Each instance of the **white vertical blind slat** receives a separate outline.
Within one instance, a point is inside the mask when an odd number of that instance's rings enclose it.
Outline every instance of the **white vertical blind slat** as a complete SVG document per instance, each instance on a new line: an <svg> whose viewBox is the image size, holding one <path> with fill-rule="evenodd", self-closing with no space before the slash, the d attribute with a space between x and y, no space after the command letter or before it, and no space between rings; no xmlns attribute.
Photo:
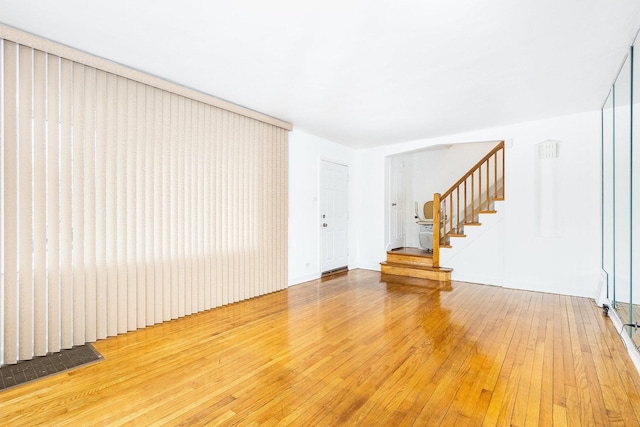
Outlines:
<svg viewBox="0 0 640 427"><path fill-rule="evenodd" d="M215 222L213 227L215 231L214 237L215 241L215 249L214 253L215 259L215 276L216 298L217 306L221 306L225 304L224 295L224 288L222 246L222 216L221 212L223 208L222 199L222 162L221 147L223 143L223 114L221 110L215 108L216 126L216 133L214 147L214 158L215 184L214 182L215 202L214 208L215 216Z"/></svg>
<svg viewBox="0 0 640 427"><path fill-rule="evenodd" d="M155 139L155 92L153 88L147 86L145 91L146 93L146 114L145 167L146 171L145 178L145 210L146 214L145 223L145 253L146 275L146 326L155 324L155 312L154 308L155 296L155 270L154 225L155 216L154 205L155 189L154 191Z"/></svg>
<svg viewBox="0 0 640 427"><path fill-rule="evenodd" d="M183 212L183 217L181 234L183 235L184 241L185 275L185 304L187 313L192 313L197 311L197 305L194 305L195 296L193 282L193 276L191 258L191 243L192 239L191 228L191 199L192 141L192 104L190 100L186 100L184 107L184 158L183 160L185 169L183 193L184 195L181 201L181 209Z"/></svg>
<svg viewBox="0 0 640 427"><path fill-rule="evenodd" d="M60 350L60 319L61 315L60 306L60 229L59 225L60 219L59 194L60 190L60 170L59 165L60 157L59 110L60 88L60 59L48 54L47 59L47 144L47 218L46 222L47 232L47 256L48 308L47 312L48 330L47 336L49 352L56 352Z"/></svg>
<svg viewBox="0 0 640 427"><path fill-rule="evenodd" d="M240 192L240 205L241 249L242 284L244 289L243 293L247 299L251 294L251 277L249 268L250 264L249 246L247 241L248 235L248 218L251 213L248 205L249 189L249 183L252 177L251 172L248 168L247 157L247 140L250 136L249 121L242 117L242 136L240 140L240 152L241 172L240 176L242 181Z"/></svg>
<svg viewBox="0 0 640 427"><path fill-rule="evenodd" d="M247 144L247 166L250 177L248 186L247 203L250 213L246 218L248 231L247 240L249 263L248 270L251 283L250 288L250 295L257 295L256 282L256 259L257 253L255 245L255 234L256 226L254 218L258 215L255 211L256 193L256 183L257 179L255 157L251 153L251 149L256 143L256 121L250 121L249 134Z"/></svg>
<svg viewBox="0 0 640 427"><path fill-rule="evenodd" d="M265 250L268 250L268 256L267 262L272 265L277 248L276 242L274 240L274 231L276 224L274 216L274 200L276 196L273 190L273 185L275 176L271 173L267 173L268 178L265 193L271 195L271 197L266 197L266 204L265 208L266 214L266 222L273 225L267 231L264 236L266 240ZM274 148L273 137L273 132L271 128L267 128L264 132L268 135L267 139L272 142L270 143L267 148L265 163L269 168L275 165L275 159L273 155ZM266 276L267 278L265 292L269 293L274 291L275 272L274 269L268 269ZM269 242L271 242L271 247L269 251L268 248Z"/></svg>
<svg viewBox="0 0 640 427"><path fill-rule="evenodd" d="M33 98L34 106L33 129L34 134L33 155L33 210L39 215L34 215L33 244L33 251L34 261L33 265L34 297L34 356L44 356L47 352L47 290L46 273L47 269L46 248L46 162L46 100L47 68L46 56L44 52L36 51L34 55L34 91Z"/></svg>
<svg viewBox="0 0 640 427"><path fill-rule="evenodd" d="M33 184L32 149L32 118L33 114L32 95L33 71L33 50L24 46L19 46L19 52L18 135L18 183L19 215L18 242L19 262L18 266L19 280L19 358L24 359L31 358L33 354L33 318L34 314L33 301L33 250L32 246L33 238L33 223L32 188Z"/></svg>
<svg viewBox="0 0 640 427"><path fill-rule="evenodd" d="M177 190L178 194L177 206L178 216L176 237L178 244L178 274L179 316L184 316L193 313L191 309L191 295L188 291L186 277L185 254L185 175L186 171L185 164L185 152L186 148L185 133L185 99L180 97L178 104L178 140L176 145L178 152L176 159L178 164Z"/></svg>
<svg viewBox="0 0 640 427"><path fill-rule="evenodd" d="M215 237L215 184L215 140L217 133L217 110L210 106L209 113L211 126L210 137L207 145L207 149L209 157L208 169L209 203L209 221L207 229L209 237L209 241L208 258L210 266L210 279L209 284L211 291L211 307L217 307L219 304L217 296L216 275Z"/></svg>
<svg viewBox="0 0 640 427"><path fill-rule="evenodd" d="M18 269L18 171L17 116L17 54L18 48L15 43L4 41L3 65L4 83L4 118L3 123L4 127L3 142L4 148L3 159L4 178L3 176L4 194L3 206L4 210L4 311L4 328L3 332L4 340L4 364L16 363L18 359L18 290L17 282Z"/></svg>
<svg viewBox="0 0 640 427"><path fill-rule="evenodd" d="M243 226L244 232L244 259L243 263L245 271L246 291L247 297L255 294L253 287L254 283L253 270L253 249L250 242L251 236L251 218L255 213L251 207L252 206L251 199L253 192L252 184L254 180L253 170L251 168L251 154L250 149L252 142L252 120L245 120L245 136L243 140L244 149L242 155L244 166L245 185L243 190L244 200L243 212L244 222Z"/></svg>
<svg viewBox="0 0 640 427"><path fill-rule="evenodd" d="M262 199L263 163L264 149L261 149L254 157L256 178L255 185L255 195L254 202L256 209L262 211ZM262 233L254 235L254 249L256 253L255 260L256 290L256 294L261 294L264 282L264 273L262 267L264 263L263 261L263 257L258 256L257 254L261 253L263 242ZM255 138L256 141L263 141L263 127L261 123L256 123ZM254 218L254 229L262 229L264 219L264 215L256 215Z"/></svg>
<svg viewBox="0 0 640 427"><path fill-rule="evenodd" d="M72 137L71 133L73 98L73 62L63 59L61 65L61 87L60 100L61 110L60 131L61 137L60 148L60 242L61 294L60 298L61 322L61 348L66 349L73 347L73 288L72 239L72 145Z"/></svg>
<svg viewBox="0 0 640 427"><path fill-rule="evenodd" d="M190 156L190 187L189 191L190 197L190 202L188 203L189 211L189 219L188 223L190 227L188 231L190 238L190 246L188 259L190 260L192 281L192 308L194 312L199 310L200 289L199 286L199 272L197 260L197 242L198 238L197 233L197 162L198 158L197 145L198 138L197 115L197 105L195 101L190 101L190 127L191 125Z"/></svg>
<svg viewBox="0 0 640 427"><path fill-rule="evenodd" d="M229 203L228 190L230 185L229 182L228 148L233 142L230 138L230 113L223 111L223 134L221 142L221 162L220 166L221 170L221 200L219 212L221 216L221 224L218 229L221 235L221 248L222 268L223 272L221 284L223 291L223 304L229 304L233 298L233 286L232 277L230 273L233 258L230 254L231 250L228 243L229 239L230 227L228 222L229 214Z"/></svg>
<svg viewBox="0 0 640 427"><path fill-rule="evenodd" d="M137 93L136 82L127 79L127 113L126 164L126 237L125 239L127 248L126 255L127 285L127 330L130 331L137 329L137 278L136 263L137 251L136 220L136 148L137 126L138 121L137 116Z"/></svg>
<svg viewBox="0 0 640 427"><path fill-rule="evenodd" d="M203 180L204 184L203 193L203 200L204 206L203 210L204 222L203 228L204 250L203 254L205 267L205 309L209 309L213 307L211 271L211 225L210 221L211 217L211 146L212 133L211 110L211 106L204 106L205 122L205 137L203 143L203 159L204 163L203 170Z"/></svg>
<svg viewBox="0 0 640 427"><path fill-rule="evenodd" d="M170 184L170 234L171 238L170 253L171 275L170 287L171 303L171 319L179 318L180 314L179 277L178 246L177 232L179 228L178 217L178 211L179 207L177 202L178 196L178 148L176 143L179 139L178 134L179 111L178 96L172 93L171 98L171 117L170 126L171 132L170 136L171 140L169 144L170 154L170 176L169 180Z"/></svg>
<svg viewBox="0 0 640 427"><path fill-rule="evenodd" d="M234 225L235 234L234 239L235 245L237 280L238 287L237 300L239 301L245 299L246 286L244 258L243 236L244 232L243 225L243 188L245 179L243 165L243 144L242 140L244 136L244 117L236 115L235 150L234 156L236 172L234 176L235 182L234 186L238 191L234 192L234 204L235 208L234 217L235 218Z"/></svg>
<svg viewBox="0 0 640 427"><path fill-rule="evenodd" d="M170 191L171 186L170 179L170 160L171 152L170 141L171 131L170 127L171 121L171 109L170 94L163 91L162 104L162 210L162 265L163 269L162 278L162 321L171 320L171 259L170 210L171 206Z"/></svg>
<svg viewBox="0 0 640 427"><path fill-rule="evenodd" d="M227 152L226 156L228 159L228 166L227 170L229 177L229 189L234 189L231 191L227 191L227 210L228 228L227 241L229 253L229 279L231 287L230 292L230 303L238 301L239 288L239 283L237 271L237 219L236 212L237 198L235 189L237 184L237 171L236 156L235 152L237 147L237 116L231 112L229 115L229 141L225 148Z"/></svg>
<svg viewBox="0 0 640 427"><path fill-rule="evenodd" d="M154 137L153 141L154 159L154 194L153 207L154 217L153 222L154 226L153 232L154 240L153 245L154 249L154 285L153 289L154 299L154 323L159 323L163 321L163 302L163 294L162 283L163 279L162 224L162 128L162 97L163 92L157 88L154 92Z"/></svg>
<svg viewBox="0 0 640 427"><path fill-rule="evenodd" d="M196 257L198 269L198 311L203 311L205 308L206 297L205 290L205 281L203 255L204 233L203 210L204 207L203 190L204 177L203 162L203 155L205 132L204 107L203 103L197 102L197 121L198 135L196 147L197 159L197 182L196 205L197 228L196 229L197 242Z"/></svg>
<svg viewBox="0 0 640 427"><path fill-rule="evenodd" d="M256 165L256 172L258 176L256 182L256 192L257 192L255 200L256 210L261 213L255 219L256 229L263 229L265 220L264 215L264 198L263 193L264 179L263 175L264 165L264 148L261 148L255 157ZM256 268L257 282L256 286L258 294L264 293L264 289L265 275L263 269L264 261L264 257L258 256ZM263 233L256 236L256 253L264 253L264 244ZM258 140L263 141L264 140L264 128L261 123L257 123L256 136Z"/></svg>
<svg viewBox="0 0 640 427"><path fill-rule="evenodd" d="M73 66L72 97L72 158L71 162L72 184L72 257L73 285L73 345L82 345L85 341L85 332L84 328L85 318L85 281L84 258L85 237L84 232L84 164L85 128L84 103L85 99L84 74L84 66L75 62Z"/></svg>
<svg viewBox="0 0 640 427"><path fill-rule="evenodd" d="M96 70L89 67L85 69L85 105L84 120L85 124L84 131L84 168L83 172L84 178L84 206L83 210L84 218L84 267L85 275L84 279L85 293L85 342L94 342L97 338L97 321L96 317L97 301L96 237L96 139Z"/></svg>
<svg viewBox="0 0 640 427"><path fill-rule="evenodd" d="M106 89L107 93L106 122L106 177L105 181L106 199L106 259L107 281L106 285L107 331L108 336L117 335L118 331L118 216L118 195L117 181L118 172L118 142L117 127L118 117L117 113L118 99L118 77L112 74L107 74Z"/></svg>
<svg viewBox="0 0 640 427"><path fill-rule="evenodd" d="M107 142L108 138L107 115L108 100L107 89L107 76L105 72L97 70L96 77L96 129L95 152L95 205L96 213L95 217L96 249L96 339L103 339L107 337L107 286L108 282L107 269L107 165L109 160L107 156Z"/></svg>
<svg viewBox="0 0 640 427"><path fill-rule="evenodd" d="M136 269L136 297L137 305L136 314L137 328L144 328L146 324L146 243L145 235L146 225L145 179L147 174L145 166L146 133L147 129L146 122L146 91L145 86L141 83L136 83L137 99L137 109L136 113L137 121L137 134L135 139L136 147L136 193L135 197L136 201L135 231L136 239L136 257L135 261Z"/></svg>
<svg viewBox="0 0 640 427"><path fill-rule="evenodd" d="M256 295L256 260L255 233L252 231L256 229L255 220L258 212L255 212L256 190L255 185L257 178L256 173L255 156L251 155L251 148L256 142L255 138L256 126L255 121L249 121L249 129L247 138L246 150L247 172L250 176L248 182L246 198L246 202L249 212L245 219L247 226L247 234L246 238L248 262L248 272L250 283L250 295Z"/></svg>
<svg viewBox="0 0 640 427"><path fill-rule="evenodd" d="M273 201L273 197L267 197L267 193L272 196L271 189L272 180L269 171L269 167L273 165L272 150L272 145L265 147L265 153L263 161L265 169L263 173L264 173L265 184L263 192L264 196L263 205L265 216L265 224L270 224L274 225L272 221L273 218L271 209L272 207L271 202ZM267 267L272 263L274 250L273 245L269 249L269 242L272 242L272 227L264 232L263 239L264 239L263 250L267 255L265 258L264 280L265 282L263 291L266 293L272 292L273 271ZM271 131L269 127L264 128L265 139L271 141Z"/></svg>
<svg viewBox="0 0 640 427"><path fill-rule="evenodd" d="M125 333L128 329L128 297L127 240L127 141L128 119L128 97L127 93L128 85L127 78L117 77L117 105L116 115L117 119L116 164L117 169L116 180L116 209L117 213L116 222L117 268L117 333Z"/></svg>

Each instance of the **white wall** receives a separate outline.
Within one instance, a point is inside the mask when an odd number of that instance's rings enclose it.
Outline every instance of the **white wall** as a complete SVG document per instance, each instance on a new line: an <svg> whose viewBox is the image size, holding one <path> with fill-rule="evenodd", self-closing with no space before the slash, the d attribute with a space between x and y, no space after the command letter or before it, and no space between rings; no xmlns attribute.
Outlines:
<svg viewBox="0 0 640 427"><path fill-rule="evenodd" d="M412 153L414 167L414 199L422 203L432 199L435 192L443 193L447 190L465 173L469 170L484 156L497 145L499 141L483 142L465 144L454 144L434 150L425 150Z"/></svg>
<svg viewBox="0 0 640 427"><path fill-rule="evenodd" d="M320 163L323 159L348 166L350 175L349 190L349 210L350 214L349 227L349 266L352 266L357 247L356 240L356 231L357 223L354 219L355 207L356 181L352 178L355 161L355 151L336 143L294 129L289 136L289 230L288 281L289 285L297 284L320 277L320 232L319 191L319 173Z"/></svg>
<svg viewBox="0 0 640 427"><path fill-rule="evenodd" d="M506 150L506 200L504 204L504 224L496 232L503 233L504 245L493 246L497 263L484 269L503 269L503 286L555 293L595 297L600 263L600 195L599 191L600 151L600 112L596 111L443 137L373 148L357 152L356 181L367 184L359 190L385 188L385 156L393 155L435 145L484 140L511 140L512 146ZM535 145L549 139L561 141L560 167L558 192L560 201L557 207L560 231L558 237L538 237L535 228ZM385 228L384 195L381 190L357 199L359 210L368 214L359 216L357 234L358 250L353 267L379 269L379 262L385 259ZM478 266L477 277L490 277L494 272L482 271L483 266Z"/></svg>

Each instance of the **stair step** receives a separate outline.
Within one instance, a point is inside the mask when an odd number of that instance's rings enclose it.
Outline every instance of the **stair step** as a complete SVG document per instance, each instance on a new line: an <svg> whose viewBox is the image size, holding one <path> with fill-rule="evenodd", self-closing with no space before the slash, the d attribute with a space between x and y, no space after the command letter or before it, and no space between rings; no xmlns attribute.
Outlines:
<svg viewBox="0 0 640 427"><path fill-rule="evenodd" d="M498 212L495 210L481 210L479 211L478 212L478 213L485 214L495 214Z"/></svg>
<svg viewBox="0 0 640 427"><path fill-rule="evenodd" d="M429 267L433 265L432 260L433 262L432 254L412 254L400 253L389 251L387 254L387 262L403 263L407 264L428 266Z"/></svg>
<svg viewBox="0 0 640 427"><path fill-rule="evenodd" d="M448 291L452 290L451 282L447 281L443 281L428 279L417 278L413 277L401 276L389 274L381 274L380 280L389 284L404 285L419 286L428 288L432 289L436 289Z"/></svg>
<svg viewBox="0 0 640 427"><path fill-rule="evenodd" d="M479 222L466 222L465 221L464 226L480 226L483 225Z"/></svg>
<svg viewBox="0 0 640 427"><path fill-rule="evenodd" d="M447 233L447 236L450 237L462 237L462 238L466 237L466 235L461 233Z"/></svg>
<svg viewBox="0 0 640 427"><path fill-rule="evenodd" d="M444 267L433 267L421 265L404 264L404 263L391 262L385 261L387 262L382 262L381 265L384 265L398 267L408 267L419 270L430 271L445 271L449 272L453 271L453 269Z"/></svg>
<svg viewBox="0 0 640 427"><path fill-rule="evenodd" d="M440 267L430 267L415 265L390 262L381 262L381 274L387 274L401 276L418 278L442 281L450 281L451 273L452 269Z"/></svg>

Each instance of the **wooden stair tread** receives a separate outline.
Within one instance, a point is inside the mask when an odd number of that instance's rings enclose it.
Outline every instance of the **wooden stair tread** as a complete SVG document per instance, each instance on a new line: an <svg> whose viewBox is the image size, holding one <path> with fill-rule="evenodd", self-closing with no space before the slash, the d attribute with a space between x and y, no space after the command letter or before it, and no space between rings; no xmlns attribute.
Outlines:
<svg viewBox="0 0 640 427"><path fill-rule="evenodd" d="M454 269L443 267L435 267L415 264L384 261L379 264L385 266L405 268L415 269L419 270L430 271L435 271L450 272Z"/></svg>
<svg viewBox="0 0 640 427"><path fill-rule="evenodd" d="M386 261L380 263L381 269L381 274L386 274L398 276L410 277L431 280L450 282L452 269L440 267L436 267L424 265L395 262Z"/></svg>
<svg viewBox="0 0 640 427"><path fill-rule="evenodd" d="M413 266L420 266L433 267L433 254L421 249L415 248L402 248L397 250L387 251L387 257L386 261L391 263L408 265Z"/></svg>
<svg viewBox="0 0 640 427"><path fill-rule="evenodd" d="M479 222L466 222L465 221L464 226L480 226L483 224Z"/></svg>
<svg viewBox="0 0 640 427"><path fill-rule="evenodd" d="M433 256L432 252L428 252L424 250L415 248L399 248L401 249L387 251L387 255L400 256L420 257L427 258L432 258Z"/></svg>
<svg viewBox="0 0 640 427"><path fill-rule="evenodd" d="M447 233L447 236L450 237L464 237L462 238L466 237L466 234L456 233Z"/></svg>
<svg viewBox="0 0 640 427"><path fill-rule="evenodd" d="M478 213L483 214L495 214L498 212L495 210L479 210Z"/></svg>
<svg viewBox="0 0 640 427"><path fill-rule="evenodd" d="M442 280L419 278L390 274L387 274L381 273L381 281L385 282L389 284L403 285L420 286L449 291L452 290L451 282L446 280Z"/></svg>

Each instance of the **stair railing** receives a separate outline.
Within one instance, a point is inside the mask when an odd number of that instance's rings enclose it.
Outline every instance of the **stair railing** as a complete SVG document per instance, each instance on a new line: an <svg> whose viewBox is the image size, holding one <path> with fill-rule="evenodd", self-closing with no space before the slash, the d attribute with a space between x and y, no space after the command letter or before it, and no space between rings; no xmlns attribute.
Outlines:
<svg viewBox="0 0 640 427"><path fill-rule="evenodd" d="M450 236L464 236L464 225L470 226L479 225L479 214L493 212L494 201L504 200L504 170L505 164L504 141L501 141L441 196L439 193L434 194L433 215L434 220L433 241L433 267L439 267L440 247L450 247Z"/></svg>

